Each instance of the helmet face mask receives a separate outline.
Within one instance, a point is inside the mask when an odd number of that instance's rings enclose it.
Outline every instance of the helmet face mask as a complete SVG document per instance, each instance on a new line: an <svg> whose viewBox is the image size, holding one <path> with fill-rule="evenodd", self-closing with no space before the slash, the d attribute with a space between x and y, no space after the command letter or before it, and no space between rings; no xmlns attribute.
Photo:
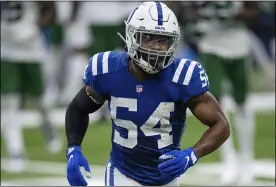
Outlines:
<svg viewBox="0 0 276 187"><path fill-rule="evenodd" d="M161 71L167 67L173 62L173 58L180 36L180 31L178 25L177 20L173 12L164 4L160 3L163 7L164 13L167 18L162 26L156 26L160 23L154 18L153 14L156 13L152 10L156 9L155 2L145 2L133 11L129 17L127 22L125 20L126 28L126 39L125 41L127 45L129 55L134 62L139 66L147 73L151 74L155 74ZM143 19L140 19L142 15ZM157 17L157 10L156 15Z"/></svg>
<svg viewBox="0 0 276 187"><path fill-rule="evenodd" d="M163 69L168 65L170 60L173 55L173 50L170 49L175 47L173 46L175 38L171 36L167 35L154 34L143 32L137 32L136 34L138 41L139 46L138 51L139 54L140 52L140 58L149 63L147 64L155 70L159 71Z"/></svg>

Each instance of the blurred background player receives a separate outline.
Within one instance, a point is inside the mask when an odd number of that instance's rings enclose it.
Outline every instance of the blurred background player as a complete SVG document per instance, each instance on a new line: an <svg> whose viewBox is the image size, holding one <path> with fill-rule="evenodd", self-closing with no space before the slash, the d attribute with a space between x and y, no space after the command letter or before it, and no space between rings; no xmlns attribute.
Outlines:
<svg viewBox="0 0 276 187"><path fill-rule="evenodd" d="M246 101L249 84L249 72L252 72L252 57L255 57L256 61L264 72L270 83L273 78L274 73L269 63L274 60L267 60L269 58L261 42L254 42L258 38L249 28L262 28L260 18L260 5L256 2L183 2L178 4L171 3L178 15L184 29L184 45L179 50L179 56L195 60L199 60L205 67L211 84L210 88L215 97L221 102L222 100L223 92L228 91L229 83L231 83L232 89L232 95L236 103L236 118L235 123L236 125L240 152L238 156L235 152L231 136L221 149L221 158L226 169L221 175L223 184L232 184L239 180L240 184L250 184L253 179L253 175L251 165L253 159L254 147L254 132L255 128L254 115L246 106ZM264 37L271 36L271 20L270 27L266 24ZM225 82L225 78L228 78L228 82Z"/></svg>
<svg viewBox="0 0 276 187"><path fill-rule="evenodd" d="M56 40L60 42L58 50L55 46L52 51L56 54L56 60L60 65L58 75L62 75L62 80L60 80L60 95L58 101L60 106L64 106L68 105L72 98L78 91L82 84L79 78L82 77L83 69L87 63L88 57L100 52L108 50L123 50L120 45L121 41L117 34L121 27L121 23L131 10L139 4L139 2L129 2L128 6L124 6L124 3L120 2L109 2L109 6L107 7L105 2L80 2L72 1L70 2L56 2L58 24L55 28L53 34ZM91 120L96 121L106 119L108 115L108 109L106 103L100 110L91 115ZM108 14L102 14L102 12L108 12ZM61 77L57 77L58 80Z"/></svg>
<svg viewBox="0 0 276 187"><path fill-rule="evenodd" d="M56 77L59 81L60 91L58 102L58 106L66 106L70 102L72 97L77 93L82 84L79 78L83 76L83 68L86 66L92 46L94 46L94 38L93 29L91 28L93 24L92 17L98 13L94 11L98 11L94 4L87 2L70 1L72 2L55 2L56 7L57 11L57 19L58 21L54 28L52 33L55 38L55 44L59 44L52 47L52 52L56 58L55 60L59 66L57 72ZM106 108L103 107L99 112L93 114L92 119L95 121L105 118ZM103 35L106 33L104 32L99 32ZM112 44L112 41L108 42ZM98 44L96 46L102 46ZM102 41L103 46L104 41ZM99 37L102 38L106 37Z"/></svg>
<svg viewBox="0 0 276 187"><path fill-rule="evenodd" d="M239 146L239 156L235 151L233 144L233 140L232 135L221 148L221 157L225 170L222 174L222 180L223 184L232 184L238 180L242 184L247 185L251 184L253 177L251 162L253 158L254 148L254 135L255 127L254 114L247 106L246 101L248 90L248 73L252 66L250 56L251 51L249 34L244 21L251 21L257 18L259 12L256 3L230 2L195 2L189 5L195 13L193 19L193 27L189 27L194 30L195 37L198 37L196 41L199 54L199 60L206 69L209 77L211 92L220 102L223 94L223 82L226 77L232 87L232 94L236 103L235 118L235 122Z"/></svg>
<svg viewBox="0 0 276 187"><path fill-rule="evenodd" d="M264 77L268 80L262 84L272 86L275 90L275 84L271 84L271 82L275 82L275 2L264 1L260 1L256 3L256 8L259 12L258 17L250 21L247 21L247 26L250 32L250 38L252 50L252 55L254 64L254 67L259 66L260 69L265 72Z"/></svg>
<svg viewBox="0 0 276 187"><path fill-rule="evenodd" d="M43 87L46 75L45 71L47 64L47 58L41 34L41 30L53 21L54 17L54 10L53 3L49 2L42 2L38 3L32 2L10 2L6 1L1 3L1 110L1 132L5 142L8 155L8 165L7 170L13 172L21 172L26 166L26 159L22 129L22 121L20 117L21 111L21 98L31 96L39 99L38 106L42 119L42 131L49 151L56 152L60 150L62 145L58 132L51 123L48 115L50 105L46 105L43 95Z"/></svg>
<svg viewBox="0 0 276 187"><path fill-rule="evenodd" d="M82 77L83 71L82 71L86 64L88 57L88 52L91 41L92 43L92 38L89 31L89 23L85 16L83 16L83 12L85 4L84 2L71 1L73 2L56 2L56 7L59 13L58 14L59 22L62 26L64 30L63 53L63 62L61 66L60 70L66 70L63 73L63 77L65 77L63 86L61 88L60 98L59 100L60 104L65 105L69 102L71 97L77 92L81 85L81 81L79 81L79 77Z"/></svg>

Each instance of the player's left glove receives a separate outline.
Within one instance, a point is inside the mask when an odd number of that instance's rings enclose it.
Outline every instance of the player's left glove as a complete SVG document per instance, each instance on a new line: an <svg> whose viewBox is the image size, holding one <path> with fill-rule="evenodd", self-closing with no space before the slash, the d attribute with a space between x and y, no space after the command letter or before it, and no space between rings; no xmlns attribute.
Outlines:
<svg viewBox="0 0 276 187"><path fill-rule="evenodd" d="M187 171L187 169L194 165L198 160L198 158L195 152L192 148L188 148L181 151L175 150L168 152L164 154L159 157L160 160L168 160L158 165L158 168L163 175L169 175L174 177L178 177Z"/></svg>

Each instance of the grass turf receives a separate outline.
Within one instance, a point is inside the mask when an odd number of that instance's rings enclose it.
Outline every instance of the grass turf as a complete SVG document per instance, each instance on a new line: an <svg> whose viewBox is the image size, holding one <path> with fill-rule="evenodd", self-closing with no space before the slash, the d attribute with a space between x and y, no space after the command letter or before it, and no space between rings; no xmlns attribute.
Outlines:
<svg viewBox="0 0 276 187"><path fill-rule="evenodd" d="M87 132L82 145L83 151L90 164L101 165L105 165L107 162L111 148L111 126L110 122L101 122L97 124L90 125ZM274 111L270 113L259 113L256 117L257 126L256 130L255 147L255 158L268 158L275 159L275 116ZM27 151L28 157L32 160L37 160L61 162L65 162L65 149L58 154L53 155L48 153L45 149L43 145L43 139L39 128L33 128L31 129L24 129L24 139ZM196 119L193 117L187 117L187 127L182 139L182 148L186 147L191 146L196 143L196 142L207 128L203 125ZM24 173L16 175L12 174L12 175L1 171L1 179L4 180L15 178L23 178L34 175L29 173ZM217 151L201 159L200 162L219 161L219 155L218 151ZM1 140L1 158L6 156L5 148ZM65 143L66 138L64 129L59 129L62 135ZM35 175L35 176L39 177L42 175L40 174ZM230 119L234 117L232 116Z"/></svg>

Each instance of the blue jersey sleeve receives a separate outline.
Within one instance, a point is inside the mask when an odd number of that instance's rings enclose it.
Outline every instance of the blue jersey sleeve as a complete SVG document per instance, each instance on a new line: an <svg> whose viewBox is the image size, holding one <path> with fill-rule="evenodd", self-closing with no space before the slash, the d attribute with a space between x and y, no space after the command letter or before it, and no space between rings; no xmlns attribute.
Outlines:
<svg viewBox="0 0 276 187"><path fill-rule="evenodd" d="M84 84L92 87L93 89L99 96L104 97L104 92L101 87L100 81L100 77L98 75L96 71L95 73L94 67L95 69L95 64L93 67L93 63L98 63L97 62L98 58L98 54L97 54L90 58L88 63L85 68L83 76L83 80ZM94 59L94 62L93 61Z"/></svg>
<svg viewBox="0 0 276 187"><path fill-rule="evenodd" d="M209 84L208 77L204 69L201 64L195 61L191 61L189 66L187 70L185 78L183 83L184 85L184 87L182 89L181 100L185 102L186 103L191 97L199 95L209 90Z"/></svg>
<svg viewBox="0 0 276 187"><path fill-rule="evenodd" d="M106 51L108 52L101 52L96 54L91 58L90 58L88 63L84 70L83 79L84 84L87 85L91 86L98 95L104 97L108 97L109 93L109 90L112 84L113 80L112 76L108 76L113 72L115 72L119 69L120 65L120 60L124 53L120 53L111 51Z"/></svg>

